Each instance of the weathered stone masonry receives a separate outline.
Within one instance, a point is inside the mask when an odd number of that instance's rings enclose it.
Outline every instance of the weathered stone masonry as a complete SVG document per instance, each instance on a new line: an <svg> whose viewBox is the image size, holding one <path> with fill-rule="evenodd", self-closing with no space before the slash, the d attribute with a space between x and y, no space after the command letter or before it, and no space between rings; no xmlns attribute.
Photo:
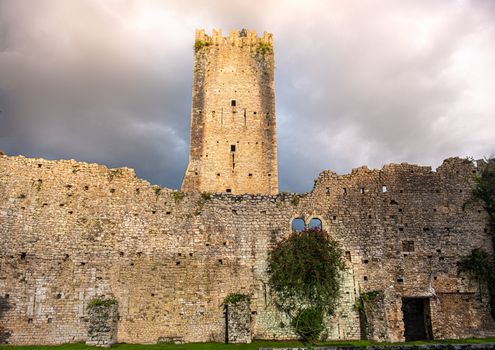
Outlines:
<svg viewBox="0 0 495 350"><path fill-rule="evenodd" d="M110 169L96 164L0 156L0 295L2 302L0 329L6 342L17 344L41 344L85 341L87 337L88 301L95 295L116 298L119 306L118 342L151 343L168 338L189 341L222 341L226 338L222 301L230 293L250 294L252 338L286 338L292 336L286 319L274 309L267 284L266 259L270 248L289 233L292 218L321 218L324 227L340 244L346 255L348 268L345 274L341 302L336 315L328 321L327 336L334 339L351 339L360 337L360 319L353 305L361 292L382 290L385 319L378 317L373 329L376 337L395 341L404 339L402 297L426 297L430 309L433 338L448 338L493 335L494 325L489 315L486 296L481 302L477 283L466 275L458 274L456 263L474 248L491 249L490 236L486 233L487 217L480 203L470 200L473 178L479 170L473 163L457 158L447 159L438 170L406 164L387 165L382 170L357 169L342 177L327 170L319 175L312 192L300 196L285 194L274 196L217 194L209 198L198 193L184 194L155 186L137 178L131 169Z"/></svg>
<svg viewBox="0 0 495 350"><path fill-rule="evenodd" d="M203 30L197 30L192 98L190 158L181 189L186 192L207 192L241 194L245 193L274 195L278 193L278 184L274 77L273 34L266 33L261 37L257 37L256 31L232 31L229 37L223 37L221 30L214 30L213 36L207 36Z"/></svg>
<svg viewBox="0 0 495 350"><path fill-rule="evenodd" d="M98 164L9 157L0 152L0 343L27 344L48 344L83 341L93 344L220 341L247 342L252 338L275 339L292 338L288 320L274 308L267 282L267 258L271 248L290 233L293 218L318 219L345 252L347 270L342 275L342 291L337 312L327 323L323 336L332 339L356 339L365 334L376 340L400 341L408 337L450 338L495 335L494 323L488 311L488 299L470 277L457 272L457 262L476 248L492 249L487 227L487 215L471 195L474 177L480 170L472 162L456 158L448 159L437 169L405 164L386 165L382 170L356 169L343 177L329 171L321 173L312 191L304 195L278 194L277 153L275 133L274 68L272 35L266 33L259 39L254 31L233 32L227 39L217 30L211 38L197 30L191 125L190 159L182 187L185 193L164 189L137 178L131 168L109 169ZM225 320L223 299L231 293L246 294L249 301L231 308ZM94 297L116 299L111 310L90 311L89 302ZM380 296L365 303L366 319L355 307L357 299L369 292ZM231 192L211 195L203 192Z"/></svg>

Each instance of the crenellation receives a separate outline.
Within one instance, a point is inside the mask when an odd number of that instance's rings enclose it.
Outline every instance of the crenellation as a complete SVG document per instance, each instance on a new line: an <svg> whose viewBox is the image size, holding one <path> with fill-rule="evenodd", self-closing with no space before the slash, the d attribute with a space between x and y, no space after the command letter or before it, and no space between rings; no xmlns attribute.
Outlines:
<svg viewBox="0 0 495 350"><path fill-rule="evenodd" d="M441 170L420 172L416 167L403 164L376 170L362 168L347 175L340 175L327 171L320 174L313 191L303 195L284 193L277 195L183 193L157 187L135 177L131 170L118 171L95 165L65 161L50 161L3 156L0 160L0 191L5 194L0 202L0 238L1 263L0 295L7 295L15 305L1 321L5 328L13 330L9 341L15 343L57 343L86 340L86 302L94 295L116 295L121 316L117 338L119 342L155 342L164 337L180 337L185 341L223 340L224 323L220 305L227 294L242 291L251 295L252 333L254 338L293 337L288 328L279 327L286 319L272 307L266 289L266 261L270 248L290 232L292 218L303 218L307 224L311 218L320 218L323 226L341 245L349 260L338 316L328 320L327 332L332 339L359 339L359 318L353 306L359 291L381 290L385 292L388 340L403 340L401 317L401 298L405 296L428 297L431 301L434 334L444 337L473 336L468 330L478 326L485 331L476 334L490 334L493 323L478 299L479 289L470 277L457 272L457 261L474 247L491 248L490 236L485 231L487 216L478 203L463 207L473 183L472 165L457 159L446 161ZM443 305L461 305L454 310L459 314L470 313L457 326L441 327L449 312ZM463 195L446 195L451 188L463 189ZM32 181L40 178L44 180L39 190ZM388 190L383 193L381 185L386 183ZM344 195L340 190L344 187L349 191ZM392 285L394 293L386 292Z"/></svg>
<svg viewBox="0 0 495 350"><path fill-rule="evenodd" d="M319 174L310 193L278 193L278 183L274 81L273 38L268 32L259 38L254 30L232 31L224 38L221 30L213 30L212 37L197 29L192 97L190 158L181 191L156 186L136 177L134 170L66 160L57 161L0 155L0 342L15 344L55 344L86 341L102 346L110 343L221 342L227 339L246 342L256 339L295 339L288 317L276 309L269 288L268 259L271 249L291 233L295 219L302 226L317 225L337 241L346 261L336 315L326 318L323 336L329 339L359 339L364 335L379 341L405 341L410 331L409 308L423 308L426 336L434 339L495 336L495 323L489 313L487 293L471 275L458 271L458 262L477 247L493 253L492 239L488 229L488 214L472 195L475 179L488 163L457 158L446 159L438 169L406 163L384 165L381 169L357 168L341 176L327 169ZM89 311L89 303L94 297L115 299L109 320ZM226 323L223 299L232 293L245 294L249 301L230 311L235 320ZM355 306L366 294L376 297L363 303L368 321Z"/></svg>
<svg viewBox="0 0 495 350"><path fill-rule="evenodd" d="M235 29L230 31L228 36L223 36L221 29L213 29L211 36L205 33L205 29L196 29L195 36L195 41L203 43L207 46L227 46L245 48L249 48L250 51L255 51L259 44L262 43L272 46L273 44L273 33L264 32L260 37L255 30L248 30L244 29L240 30Z"/></svg>

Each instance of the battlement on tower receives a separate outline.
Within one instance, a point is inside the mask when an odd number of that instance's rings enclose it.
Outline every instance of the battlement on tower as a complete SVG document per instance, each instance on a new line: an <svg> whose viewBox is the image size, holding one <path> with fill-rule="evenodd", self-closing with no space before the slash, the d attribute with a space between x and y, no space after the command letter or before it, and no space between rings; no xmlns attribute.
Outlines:
<svg viewBox="0 0 495 350"><path fill-rule="evenodd" d="M192 91L190 158L181 189L185 192L199 192L272 195L278 193L278 184L274 71L273 34L265 32L260 38L254 30L231 30L229 36L224 37L221 30L214 30L210 37L202 28L196 32L196 39L194 44L195 58Z"/></svg>
<svg viewBox="0 0 495 350"><path fill-rule="evenodd" d="M244 29L240 30L231 30L229 36L223 36L221 29L213 29L212 35L210 36L206 34L204 29L196 29L195 42L202 42L211 45L230 45L240 47L252 46L255 47L260 43L273 45L273 34L265 31L262 36L258 36L256 30L248 30Z"/></svg>

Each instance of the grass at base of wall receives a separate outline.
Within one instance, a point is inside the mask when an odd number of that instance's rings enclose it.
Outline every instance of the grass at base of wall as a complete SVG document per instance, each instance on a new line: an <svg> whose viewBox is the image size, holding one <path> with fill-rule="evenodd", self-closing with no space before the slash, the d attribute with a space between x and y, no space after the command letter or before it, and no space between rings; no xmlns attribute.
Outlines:
<svg viewBox="0 0 495 350"><path fill-rule="evenodd" d="M112 346L112 349L127 350L139 350L143 349L162 350L256 350L262 348L304 347L304 345L300 342L293 341L289 342L261 341L255 341L250 344L234 344L212 343L191 343L178 345L172 344L152 344L148 345L136 344L117 344ZM315 346L341 346L364 347L372 345L413 345L436 344L472 344L495 343L495 337L493 338L480 338L458 339L439 340L427 341L419 341L400 343L373 342L364 340L334 341L320 342ZM77 350L100 349L98 348L79 343L75 344L68 344L53 346L43 346L39 345L25 346L0 345L1 350L11 349L16 350Z"/></svg>

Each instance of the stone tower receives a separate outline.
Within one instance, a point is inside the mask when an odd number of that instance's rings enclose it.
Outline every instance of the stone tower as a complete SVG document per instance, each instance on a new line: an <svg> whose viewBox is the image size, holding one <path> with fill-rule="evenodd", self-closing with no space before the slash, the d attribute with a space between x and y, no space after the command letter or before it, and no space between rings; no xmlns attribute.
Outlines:
<svg viewBox="0 0 495 350"><path fill-rule="evenodd" d="M205 34L204 30L197 30L194 48L195 54L192 100L190 149L189 163L182 184L182 191L189 192L193 191L218 193L223 192L238 194L278 194L277 152L274 83L274 63L272 34L266 33L258 38L255 31L232 31L229 37L223 37L220 30L214 30L211 37Z"/></svg>

